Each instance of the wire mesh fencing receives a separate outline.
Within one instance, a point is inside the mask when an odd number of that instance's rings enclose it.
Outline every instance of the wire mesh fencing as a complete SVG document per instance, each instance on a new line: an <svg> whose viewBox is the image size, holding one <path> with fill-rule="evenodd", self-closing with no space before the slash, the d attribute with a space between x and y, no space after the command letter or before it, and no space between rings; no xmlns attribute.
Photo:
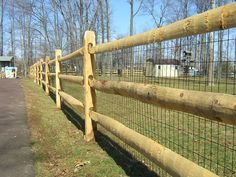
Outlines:
<svg viewBox="0 0 236 177"><path fill-rule="evenodd" d="M157 85L190 90L213 92L232 94L236 95L236 49L235 28L228 30L220 31L162 42L139 46L96 55L96 79L103 80L109 80L126 81ZM236 154L236 127L231 125L209 120L205 118L182 112L157 107L137 101L131 98L127 98L120 96L97 92L97 111L103 114L114 118L128 127L152 139L205 168L210 170L220 176L236 176L236 162L235 158ZM124 148L133 153L134 156L143 161L152 169L162 176L167 176L167 174L141 155L127 146L120 142Z"/></svg>
<svg viewBox="0 0 236 177"><path fill-rule="evenodd" d="M62 63L62 67L61 65L62 70L62 74L78 76L83 76L83 57L78 57L73 60L77 62L75 62L67 61ZM71 95L75 98L81 101L82 102L84 102L84 91L83 86L76 84L76 85L70 82L62 80L62 87L65 92Z"/></svg>
<svg viewBox="0 0 236 177"><path fill-rule="evenodd" d="M61 109L61 101L64 101L77 108L85 117L85 138L88 142L94 138L93 130L97 129L108 136L111 142L120 144L123 149L122 153L132 154L137 163L141 162L161 176L168 176L167 172L175 176L188 176L191 171L197 169L193 175L198 175L204 173L214 176L213 172L221 176L236 176L236 163L235 159L236 147L236 141L234 116L235 112L234 98L236 83L236 28L201 34L204 32L209 31L209 26L200 26L206 23L205 17L211 19L216 15L220 17L224 16L223 10L219 8L207 13L203 13L186 20L174 23L168 26L137 35L104 44L93 46L95 39L95 34L90 31L85 33L84 47L61 58L61 50L55 50L55 58L50 65L50 80L46 87L51 86L56 95L57 108ZM227 17L234 17L235 3L227 7L231 13ZM223 27L214 21L210 30L220 29ZM205 95L209 95L209 98L202 96L203 101L195 100L194 95ZM226 16L223 20L229 24L228 28L235 26ZM162 101L159 88L163 88L161 92L167 101ZM149 142L142 147L139 139ZM184 101L172 101L184 96ZM190 169L182 169L183 164L187 164ZM137 93L138 88L143 89L143 94ZM134 83L120 82L106 82L110 81L126 81ZM181 24L185 26L184 30L177 26ZM175 26L177 35L171 30ZM41 85L45 77L40 76ZM135 83L153 84L147 86ZM80 85L71 83L76 80ZM132 141L130 136L138 138ZM167 161L174 155L174 160ZM223 94L213 94L207 92L214 92ZM193 109L194 104L200 106ZM75 56L80 56L71 62ZM97 128L93 123L98 122ZM155 165L159 164L164 170ZM175 102L176 106L169 106ZM225 103L226 97L230 100ZM193 90L196 92L190 92L186 90ZM183 89L181 94L178 89ZM122 88L118 85L123 83ZM167 34L163 34L166 29ZM200 34L191 36L190 34ZM95 73L93 70L95 63ZM205 168L200 168L197 164ZM166 155L165 150L169 151ZM228 109L230 113L228 118ZM180 38L180 36L188 36ZM205 105L204 99L207 101ZM209 169L212 173L205 169ZM102 126L108 130L103 129Z"/></svg>

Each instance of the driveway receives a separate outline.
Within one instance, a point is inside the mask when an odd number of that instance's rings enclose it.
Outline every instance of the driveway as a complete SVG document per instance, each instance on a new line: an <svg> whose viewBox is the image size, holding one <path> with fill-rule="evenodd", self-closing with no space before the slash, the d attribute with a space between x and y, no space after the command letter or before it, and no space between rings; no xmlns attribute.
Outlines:
<svg viewBox="0 0 236 177"><path fill-rule="evenodd" d="M21 88L20 79L0 79L0 177L33 177L34 175L33 159L30 144L30 139L27 124L26 115L26 109L25 105L23 89Z"/></svg>

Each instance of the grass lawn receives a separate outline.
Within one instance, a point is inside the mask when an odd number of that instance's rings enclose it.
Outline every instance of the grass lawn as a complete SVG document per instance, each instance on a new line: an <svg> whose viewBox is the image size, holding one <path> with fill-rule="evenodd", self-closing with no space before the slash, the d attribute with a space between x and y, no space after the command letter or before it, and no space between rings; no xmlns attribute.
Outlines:
<svg viewBox="0 0 236 177"><path fill-rule="evenodd" d="M232 176L236 175L236 161L234 157L236 154L236 148L235 144L236 140L236 127L212 121L186 113L170 110L160 108L140 102L136 100L115 95L106 94L101 92L97 92L97 111L103 114L114 118L125 125L146 136L149 137L163 145L202 166L216 173L221 176ZM233 93L235 85L231 85L227 88L222 84L211 87L202 84L194 86L195 82L190 82L186 85L185 81L169 80L164 79L159 81L159 85L195 90L209 91ZM63 81L62 84L64 91L83 102L84 99L82 86ZM116 140L118 142L126 149L127 149L135 156L142 161L147 164L155 171L162 176L168 175L129 147ZM100 79L126 80L130 79L123 77L119 78L110 78L100 77ZM150 81L144 81L147 83L154 83ZM112 135L111 139L116 139ZM137 78L133 78L138 82Z"/></svg>
<svg viewBox="0 0 236 177"><path fill-rule="evenodd" d="M138 161L131 158L130 154L122 150L119 145L114 142L101 132L96 134L96 141L88 143L85 142L83 138L83 122L74 112L64 105L63 107L63 111L57 109L53 100L49 96L45 96L44 91L38 86L32 82L32 80L24 79L22 82L26 97L28 118L28 123L31 133L31 139L34 156L35 164L36 177L43 177L60 176L71 177L75 176L96 177L103 177L142 176L157 176L151 171L150 171ZM78 168L75 168L76 165L82 165Z"/></svg>
<svg viewBox="0 0 236 177"><path fill-rule="evenodd" d="M146 104L133 99L120 96L107 94L100 92L96 92L97 98L97 110L98 112L111 117L119 121L128 127L150 138L167 147L190 160L208 169L221 176L236 176L236 162L235 158L236 152L236 127L213 121L196 116L190 114L161 108ZM117 80L128 81L152 84L190 90L195 90L233 94L235 94L236 84L231 80L222 80L213 86L209 86L205 78L190 77L182 78L161 78L145 77L141 75L133 75L135 76L124 75L121 77L117 77L117 75L107 75L99 76L97 75L96 79ZM165 172L128 146L124 144L116 138L105 131L103 132L120 146L148 166L158 174L162 176L168 176ZM82 102L84 101L83 87L77 84L62 81L62 87L64 91ZM53 86L54 82L52 77L51 83Z"/></svg>

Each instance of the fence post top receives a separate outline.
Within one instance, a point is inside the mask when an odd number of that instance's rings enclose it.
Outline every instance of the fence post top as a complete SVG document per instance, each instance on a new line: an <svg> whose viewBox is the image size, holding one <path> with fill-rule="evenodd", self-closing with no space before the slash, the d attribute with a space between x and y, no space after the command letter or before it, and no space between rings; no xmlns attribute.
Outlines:
<svg viewBox="0 0 236 177"><path fill-rule="evenodd" d="M62 50L60 49L55 49L55 59L58 60L59 59L58 56L61 57L62 55Z"/></svg>
<svg viewBox="0 0 236 177"><path fill-rule="evenodd" d="M95 32L93 31L88 30L84 32L86 33L84 34L85 36L88 35L95 35Z"/></svg>
<svg viewBox="0 0 236 177"><path fill-rule="evenodd" d="M55 52L61 52L63 50L59 49L55 49Z"/></svg>
<svg viewBox="0 0 236 177"><path fill-rule="evenodd" d="M50 57L48 56L46 56L45 59L46 62L50 61Z"/></svg>
<svg viewBox="0 0 236 177"><path fill-rule="evenodd" d="M96 46L95 45L95 32L93 31L86 31L84 35L84 46L85 46L84 50L89 50L89 47L92 47L88 45Z"/></svg>
<svg viewBox="0 0 236 177"><path fill-rule="evenodd" d="M89 41L91 40L89 39L93 39L94 41L95 37L95 32L93 31L86 31L84 35L84 40Z"/></svg>

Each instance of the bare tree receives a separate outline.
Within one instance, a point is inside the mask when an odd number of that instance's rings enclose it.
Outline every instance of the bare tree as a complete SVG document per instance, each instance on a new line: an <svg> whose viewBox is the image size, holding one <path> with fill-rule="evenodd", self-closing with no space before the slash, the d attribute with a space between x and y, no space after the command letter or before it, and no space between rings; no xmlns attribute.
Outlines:
<svg viewBox="0 0 236 177"><path fill-rule="evenodd" d="M209 35L209 56L208 71L208 85L210 86L214 86L214 49L213 36L213 32L210 32ZM214 9L215 7L215 0L211 0L211 8Z"/></svg>
<svg viewBox="0 0 236 177"><path fill-rule="evenodd" d="M1 10L0 8L0 56L3 56L3 28L4 14L5 5L6 1L2 0L0 0L0 4L1 2L0 6Z"/></svg>
<svg viewBox="0 0 236 177"><path fill-rule="evenodd" d="M143 0L141 0L137 3L139 3L138 9L137 9L135 13L134 11L134 5L135 1L133 0L128 0L128 2L130 6L130 35L131 37L134 33L134 18L139 12L142 6ZM130 61L131 75L133 75L134 65L134 55L133 48L131 48L130 51Z"/></svg>
<svg viewBox="0 0 236 177"><path fill-rule="evenodd" d="M15 42L20 42L19 44L21 48L20 52L21 54L20 58L22 59L23 63L23 72L24 76L27 76L28 68L28 66L32 64L33 62L33 43L35 39L35 31L39 31L36 26L36 23L33 18L33 9L35 1L33 0L15 0L14 3L14 17L15 21L13 25L17 27L17 33L21 35L16 36L16 38Z"/></svg>
<svg viewBox="0 0 236 177"><path fill-rule="evenodd" d="M134 34L134 24L133 26L134 22L134 18L139 12L142 6L143 2L143 0L141 0L138 2L139 4L138 8L135 12L134 9L134 5L135 1L133 0L129 0L128 2L130 6L130 36Z"/></svg>
<svg viewBox="0 0 236 177"><path fill-rule="evenodd" d="M11 15L10 13L11 19L11 27L10 31L11 41L11 51L13 56L15 56L15 15L14 10L15 12L14 7L15 9L14 4L14 0L11 0L11 11L10 9Z"/></svg>
<svg viewBox="0 0 236 177"><path fill-rule="evenodd" d="M100 9L100 19L101 33L102 43L106 42L105 41L105 33L104 18L103 5L103 1L102 0L98 0L99 5Z"/></svg>
<svg viewBox="0 0 236 177"><path fill-rule="evenodd" d="M107 36L107 40L109 43L110 39L110 12L109 1L107 0L105 0L106 8L106 24Z"/></svg>
<svg viewBox="0 0 236 177"><path fill-rule="evenodd" d="M150 16L152 18L155 25L155 27L159 28L160 27L165 23L165 18L166 20L167 13L170 8L171 2L170 0L147 0L149 1L145 1L142 6L142 10L144 14Z"/></svg>

